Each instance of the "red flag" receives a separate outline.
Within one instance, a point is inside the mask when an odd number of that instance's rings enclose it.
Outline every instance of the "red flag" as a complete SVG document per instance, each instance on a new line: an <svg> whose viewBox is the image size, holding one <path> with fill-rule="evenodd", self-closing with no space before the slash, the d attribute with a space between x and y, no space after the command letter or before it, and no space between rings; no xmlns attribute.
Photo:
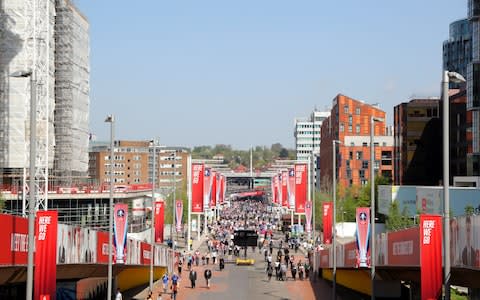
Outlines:
<svg viewBox="0 0 480 300"><path fill-rule="evenodd" d="M38 211L36 216L35 233L35 259L34 282L34 299L40 299L40 295L49 296L55 299L56 291L56 249L57 239L58 217L57 211Z"/></svg>
<svg viewBox="0 0 480 300"><path fill-rule="evenodd" d="M183 201L181 200L176 200L175 210L176 216L176 228L177 232L181 232L182 225L183 209Z"/></svg>
<svg viewBox="0 0 480 300"><path fill-rule="evenodd" d="M295 166L295 213L305 213L305 205L307 198L307 164L303 163L296 163Z"/></svg>
<svg viewBox="0 0 480 300"><path fill-rule="evenodd" d="M200 163L192 163L192 183L191 187L192 191L192 204L191 213L202 213L204 208L204 202L203 204L204 196L203 192L204 190L204 175L203 177L204 169L204 165Z"/></svg>
<svg viewBox="0 0 480 300"><path fill-rule="evenodd" d="M155 243L163 243L164 239L164 209L165 205L164 201L156 201L155 204L155 226L154 224L155 230Z"/></svg>
<svg viewBox="0 0 480 300"><path fill-rule="evenodd" d="M432 299L436 299L442 294L442 221L441 216L435 215L426 215L422 214L420 217L420 231L421 273L421 300Z"/></svg>
<svg viewBox="0 0 480 300"><path fill-rule="evenodd" d="M363 267L369 267L369 262L368 256L369 248L370 226L370 208L366 207L356 207L356 237L358 256L358 266Z"/></svg>
<svg viewBox="0 0 480 300"><path fill-rule="evenodd" d="M115 246L116 252L115 250L116 263L125 263L126 259L126 246L125 248L127 236L128 220L128 205L123 203L116 203L114 206L114 238Z"/></svg>
<svg viewBox="0 0 480 300"><path fill-rule="evenodd" d="M332 225L333 213L332 215L333 207L333 202L324 202L323 205L323 243L326 244L331 244L332 242Z"/></svg>
<svg viewBox="0 0 480 300"><path fill-rule="evenodd" d="M288 177L288 173L287 171L283 171L282 174L281 191L282 189L281 198L281 203L282 207L287 207L288 209L288 194L287 187Z"/></svg>

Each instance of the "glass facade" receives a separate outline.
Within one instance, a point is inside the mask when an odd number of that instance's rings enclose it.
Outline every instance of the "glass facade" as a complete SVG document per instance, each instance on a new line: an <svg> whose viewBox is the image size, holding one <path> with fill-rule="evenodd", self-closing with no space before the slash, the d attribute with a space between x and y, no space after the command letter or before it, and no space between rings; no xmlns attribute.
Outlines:
<svg viewBox="0 0 480 300"><path fill-rule="evenodd" d="M461 19L450 24L450 35L448 40L444 41L443 46L443 69L456 72L466 76L468 64L472 61L472 25L468 19ZM459 85L454 83L450 83L450 88L459 88Z"/></svg>

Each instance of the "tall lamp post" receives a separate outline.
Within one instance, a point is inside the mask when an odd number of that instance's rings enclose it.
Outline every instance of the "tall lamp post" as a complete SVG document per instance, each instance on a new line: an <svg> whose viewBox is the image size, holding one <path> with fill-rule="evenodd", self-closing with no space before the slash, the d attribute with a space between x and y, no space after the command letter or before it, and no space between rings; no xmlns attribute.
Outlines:
<svg viewBox="0 0 480 300"><path fill-rule="evenodd" d="M370 240L370 245L371 251L370 255L371 269L371 300L375 299L375 253L375 193L374 170L375 153L373 140L374 138L374 122L384 122L384 119L371 116L370 121L371 128L370 129L370 179L371 189L370 193L371 199L371 222L372 226Z"/></svg>
<svg viewBox="0 0 480 300"><path fill-rule="evenodd" d="M154 139L152 141L153 147L153 151L152 178L152 194L151 199L152 203L151 218L151 246L150 269L150 278L149 283L150 291L153 292L153 272L154 258L155 236L155 228L154 224L155 214L155 208L156 210L155 204L156 170L156 140Z"/></svg>
<svg viewBox="0 0 480 300"><path fill-rule="evenodd" d="M30 137L29 142L30 146L29 155L29 170L30 168L29 189L28 216L28 247L27 266L26 299L31 300L33 291L33 281L34 271L33 267L34 263L34 240L35 220L36 198L36 185L35 181L36 163L36 88L36 82L35 73L30 70L28 71L24 71L14 72L10 77L23 78L30 77ZM22 196L25 197L25 192Z"/></svg>
<svg viewBox="0 0 480 300"><path fill-rule="evenodd" d="M110 172L109 177L110 182L109 217L109 227L108 256L108 273L107 296L108 300L112 299L112 259L113 245L112 247L113 241L113 203L114 171L114 127L115 119L113 113L105 118L105 122L110 123Z"/></svg>
<svg viewBox="0 0 480 300"><path fill-rule="evenodd" d="M338 140L332 140L332 157L333 165L332 169L333 197L333 216L332 233L333 239L332 237L333 259L333 272L332 277L333 287L333 291L332 295L334 300L336 300L336 270L337 266L336 253L336 246L337 242L336 231L336 184L337 186L336 179L336 145L342 143Z"/></svg>
<svg viewBox="0 0 480 300"><path fill-rule="evenodd" d="M442 92L443 114L443 184L444 212L444 280L445 300L450 300L450 275L451 270L450 253L450 234L449 225L450 221L449 178L449 96L448 94L449 90L448 86L450 81L456 83L466 82L465 78L458 73L454 72L444 71L442 81Z"/></svg>
<svg viewBox="0 0 480 300"><path fill-rule="evenodd" d="M174 232L174 228L176 221L175 213L176 207L175 208L176 200L176 150L175 148L173 155L173 165L172 163L173 171L173 190L172 209L172 213L173 219L172 217L171 235L172 245L172 249L175 249Z"/></svg>

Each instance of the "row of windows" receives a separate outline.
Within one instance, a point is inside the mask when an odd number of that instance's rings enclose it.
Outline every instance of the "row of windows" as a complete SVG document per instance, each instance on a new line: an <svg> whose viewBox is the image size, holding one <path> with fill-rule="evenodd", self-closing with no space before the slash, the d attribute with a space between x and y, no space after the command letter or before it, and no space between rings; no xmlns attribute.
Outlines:
<svg viewBox="0 0 480 300"><path fill-rule="evenodd" d="M361 126L358 124L357 123L355 127L355 131L358 135L361 131ZM342 122L340 122L340 132L344 132L345 131L344 127L344 123ZM354 132L352 131L353 129L352 125L348 125L348 132Z"/></svg>
<svg viewBox="0 0 480 300"><path fill-rule="evenodd" d="M360 107L356 107L355 109L355 113L356 115L360 115L361 114L361 110ZM349 113L349 107L348 105L344 105L344 113Z"/></svg>

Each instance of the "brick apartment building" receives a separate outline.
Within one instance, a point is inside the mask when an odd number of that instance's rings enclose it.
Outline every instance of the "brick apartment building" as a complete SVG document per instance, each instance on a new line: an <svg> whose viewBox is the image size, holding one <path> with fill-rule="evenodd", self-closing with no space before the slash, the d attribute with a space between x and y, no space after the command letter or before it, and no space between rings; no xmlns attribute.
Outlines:
<svg viewBox="0 0 480 300"><path fill-rule="evenodd" d="M374 162L376 173L389 178L393 178L393 134L385 127L386 113L376 106L367 104L361 101L350 98L339 93L333 100L330 116L324 120L321 129L321 150L319 162L321 186L331 186L332 182L333 160L333 140L341 141L336 147L336 155L337 181L341 186L364 185L368 183L370 176L370 121L372 116L383 119L383 122L374 122L374 137L375 155Z"/></svg>

